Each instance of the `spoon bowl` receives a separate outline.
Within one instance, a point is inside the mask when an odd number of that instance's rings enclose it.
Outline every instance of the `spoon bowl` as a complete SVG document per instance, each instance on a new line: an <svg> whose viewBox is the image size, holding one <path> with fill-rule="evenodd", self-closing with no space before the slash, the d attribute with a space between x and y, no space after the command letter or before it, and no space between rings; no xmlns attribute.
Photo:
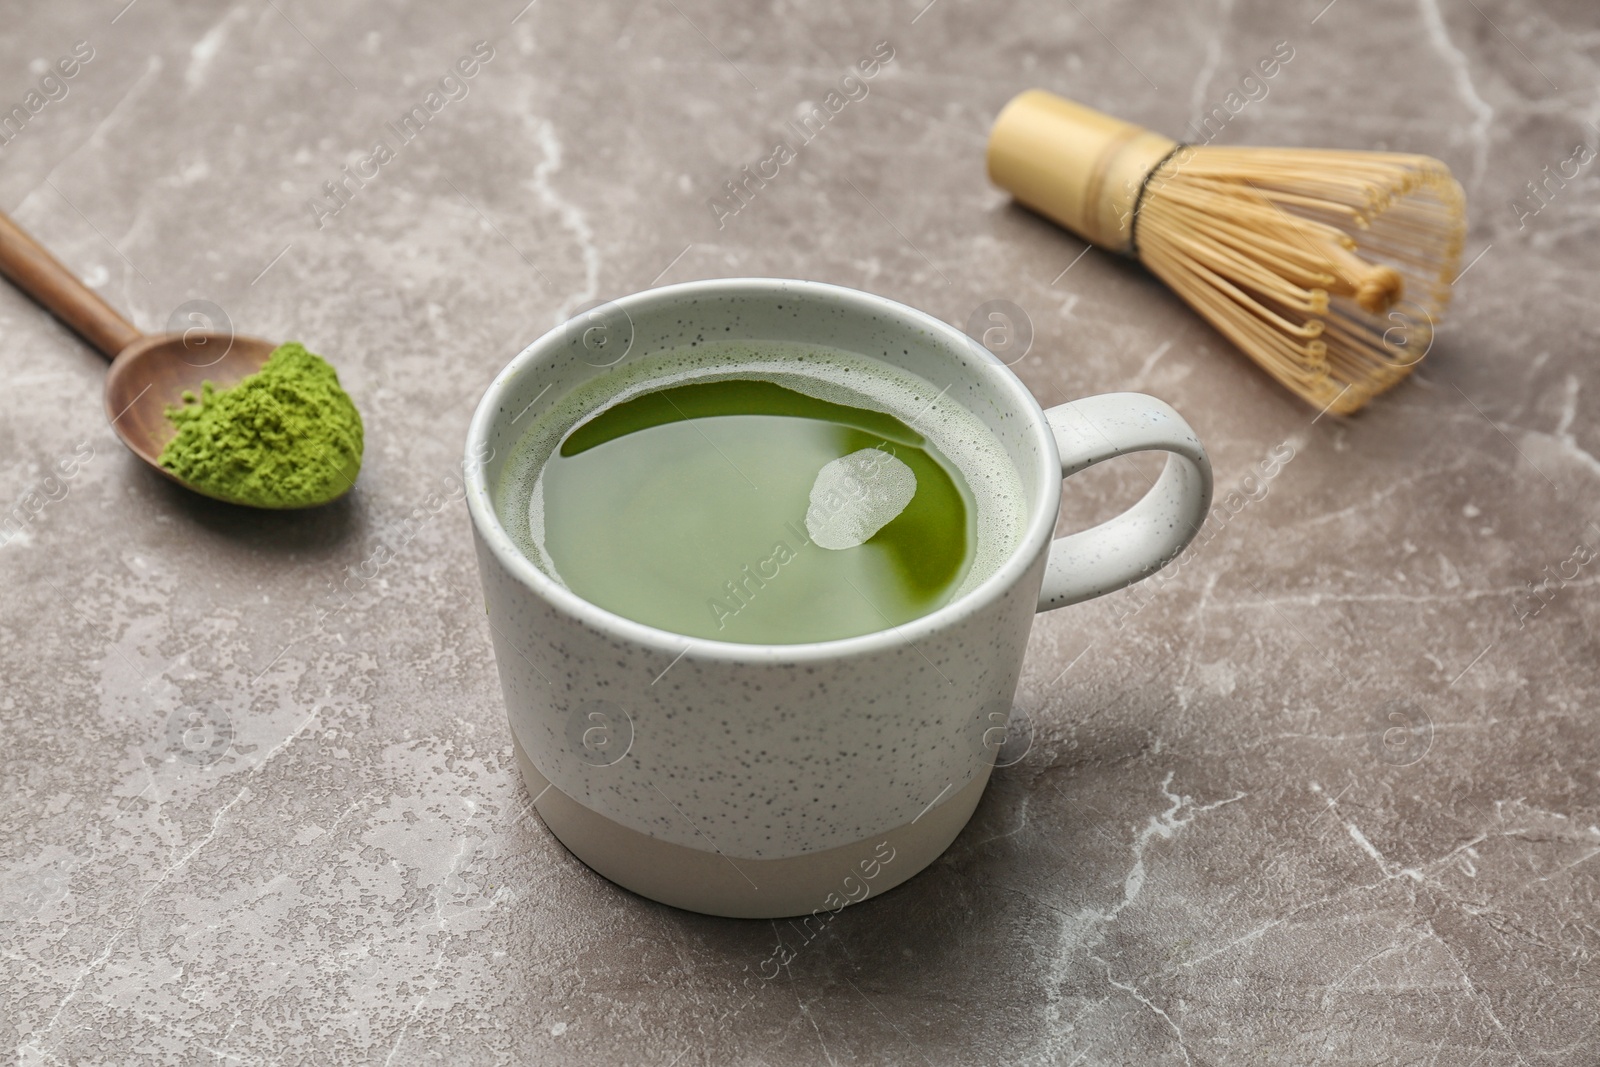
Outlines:
<svg viewBox="0 0 1600 1067"><path fill-rule="evenodd" d="M182 480L160 464L161 453L178 431L166 415L167 407L181 404L186 391L199 397L204 381L209 381L219 390L230 387L262 368L277 345L270 341L226 333L192 330L186 332L140 336L114 358L105 381L104 402L106 414L119 438L136 455L163 476L204 495L225 499Z"/></svg>
<svg viewBox="0 0 1600 1067"><path fill-rule="evenodd" d="M103 392L106 414L121 441L159 475L202 495L240 505L291 508L320 506L342 496L354 483L360 460L342 474L343 488L324 498L277 506L225 497L183 479L161 465L159 457L178 429L166 416L168 407L181 405L186 391L199 396L207 379L219 390L232 386L261 369L277 346L273 342L228 333L198 330L144 336L5 214L0 212L0 273L112 361Z"/></svg>

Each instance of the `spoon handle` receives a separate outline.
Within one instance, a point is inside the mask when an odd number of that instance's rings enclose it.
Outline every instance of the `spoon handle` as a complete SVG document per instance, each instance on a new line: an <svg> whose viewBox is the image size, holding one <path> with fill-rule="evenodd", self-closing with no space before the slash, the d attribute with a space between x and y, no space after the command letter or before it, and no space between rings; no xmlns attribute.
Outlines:
<svg viewBox="0 0 1600 1067"><path fill-rule="evenodd" d="M127 346L141 337L140 332L76 277L4 213L0 211L0 273L26 294L76 332L109 359L113 359Z"/></svg>

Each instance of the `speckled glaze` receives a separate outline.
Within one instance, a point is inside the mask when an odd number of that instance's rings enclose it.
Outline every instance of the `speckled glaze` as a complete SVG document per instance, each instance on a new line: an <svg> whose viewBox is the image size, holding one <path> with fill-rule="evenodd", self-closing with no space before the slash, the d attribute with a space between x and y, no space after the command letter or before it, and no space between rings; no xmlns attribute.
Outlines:
<svg viewBox="0 0 1600 1067"><path fill-rule="evenodd" d="M690 283L642 292L596 309L532 343L494 380L474 416L467 443L466 484L496 658L514 738L538 776L525 775L537 805L548 788L627 830L722 861L786 861L877 839L967 792L966 812L915 857L903 857L893 879L900 882L937 856L960 829L993 765L1035 611L1097 596L1152 573L1180 550L1206 515L1211 483L1205 453L1185 423L1163 403L1137 394L1110 394L1044 412L1016 377L984 349L947 324L892 301L840 287L800 281L747 279ZM495 514L492 488L529 415L613 367L712 335L832 345L885 360L928 381L931 419L943 404L961 404L989 427L1022 477L1027 522L1014 551L995 573L951 604L897 628L839 641L774 647L693 640L629 620L588 604L523 558ZM1119 453L1154 448L1171 452L1163 477L1132 510L1095 529L1051 542L1064 475ZM786 914L811 909L786 900L759 913ZM668 902L718 912L689 893ZM551 824L570 849L585 859L584 845Z"/></svg>

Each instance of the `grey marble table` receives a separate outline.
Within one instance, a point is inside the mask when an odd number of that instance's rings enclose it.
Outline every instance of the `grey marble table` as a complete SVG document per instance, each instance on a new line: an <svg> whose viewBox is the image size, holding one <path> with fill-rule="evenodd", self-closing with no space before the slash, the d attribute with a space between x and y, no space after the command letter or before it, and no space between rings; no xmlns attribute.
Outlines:
<svg viewBox="0 0 1600 1067"><path fill-rule="evenodd" d="M1600 861L1596 563L1600 545L1597 280L1600 12L1583 0L1248 0L736 5L697 0L444 4L4 0L0 10L0 108L25 107L0 143L0 204L147 331L208 314L255 335L301 338L333 357L367 417L367 464L354 495L314 516L247 514L185 494L140 467L106 428L99 357L10 289L0 295L0 951L0 1050L19 1063L1098 1064L1597 1064ZM909 884L845 912L809 941L791 924L716 920L657 906L611 886L568 855L531 812L513 765L455 470L468 416L487 381L523 344L575 309L652 284L731 275L801 276L871 289L961 325L986 300L1011 300L1030 316L1035 341L1016 369L1045 404L1114 388L1153 391L1183 411L1209 445L1230 511L1166 579L1038 619L1017 700L1032 728L949 853ZM1015 91L1041 84L1177 135L1215 106L1281 41L1294 56L1218 141L1426 151L1451 163L1469 193L1473 217L1456 304L1420 374L1357 418L1315 418L1145 275L1011 206L981 169L987 122ZM767 184L731 201L725 190L883 41L893 56ZM1108 518L1141 491L1157 461L1137 456L1072 481L1062 528ZM756 998L740 997L740 978L782 944L793 958ZM1294 455L1268 482L1245 479L1285 449Z"/></svg>

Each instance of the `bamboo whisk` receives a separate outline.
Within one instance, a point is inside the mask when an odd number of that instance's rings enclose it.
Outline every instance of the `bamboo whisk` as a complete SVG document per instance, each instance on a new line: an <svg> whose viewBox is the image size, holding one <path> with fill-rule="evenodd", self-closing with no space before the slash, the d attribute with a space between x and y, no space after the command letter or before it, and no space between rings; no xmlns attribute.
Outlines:
<svg viewBox="0 0 1600 1067"><path fill-rule="evenodd" d="M1427 156L1393 153L1235 147L1187 146L1037 89L1013 98L997 119L988 144L988 175L1024 204L1110 251L1131 253L1280 383L1319 409L1350 414L1406 376L1427 351L1459 266L1465 231L1465 195L1444 164Z"/></svg>

